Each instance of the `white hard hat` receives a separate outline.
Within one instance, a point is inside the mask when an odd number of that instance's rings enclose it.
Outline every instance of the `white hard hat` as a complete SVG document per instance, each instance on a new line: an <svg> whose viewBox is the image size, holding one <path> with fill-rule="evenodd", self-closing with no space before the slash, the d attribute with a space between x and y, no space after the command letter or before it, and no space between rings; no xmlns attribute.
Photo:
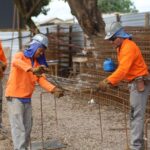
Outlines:
<svg viewBox="0 0 150 150"><path fill-rule="evenodd" d="M33 36L32 40L35 41L36 41L42 44L43 45L47 48L48 46L48 38L43 34L35 34L37 35ZM32 43L32 42L31 41L31 43Z"/></svg>
<svg viewBox="0 0 150 150"><path fill-rule="evenodd" d="M114 34L122 28L123 28L120 22L113 22L110 26L110 28L109 28L105 37L105 40L107 40L111 38Z"/></svg>

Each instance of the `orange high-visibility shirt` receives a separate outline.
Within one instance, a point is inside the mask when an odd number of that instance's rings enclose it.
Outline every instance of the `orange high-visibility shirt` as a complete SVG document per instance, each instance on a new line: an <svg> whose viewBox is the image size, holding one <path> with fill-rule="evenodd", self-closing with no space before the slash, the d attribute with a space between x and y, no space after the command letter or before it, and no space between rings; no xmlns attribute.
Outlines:
<svg viewBox="0 0 150 150"><path fill-rule="evenodd" d="M8 97L26 98L31 98L32 94L33 93L36 82L38 82L40 86L44 88L46 90L50 92L55 88L55 86L47 81L45 77L39 77L39 78L34 75L33 74L32 72L28 71L32 66L31 59L24 56L23 52L18 52L14 57L12 61L10 74L9 77L6 87L5 96ZM40 66L39 65L37 61L34 62L34 67Z"/></svg>
<svg viewBox="0 0 150 150"><path fill-rule="evenodd" d="M107 79L110 83L114 85L118 83L123 80L125 80L129 82L136 78L137 77L145 75L148 75L148 68L144 60L140 50L138 46L132 41L127 39L125 39L122 44L122 45L120 49L117 49L118 62L118 66L117 68Z"/></svg>
<svg viewBox="0 0 150 150"><path fill-rule="evenodd" d="M0 43L0 61L1 61L6 64L7 64L7 59L6 58L3 50L1 40Z"/></svg>

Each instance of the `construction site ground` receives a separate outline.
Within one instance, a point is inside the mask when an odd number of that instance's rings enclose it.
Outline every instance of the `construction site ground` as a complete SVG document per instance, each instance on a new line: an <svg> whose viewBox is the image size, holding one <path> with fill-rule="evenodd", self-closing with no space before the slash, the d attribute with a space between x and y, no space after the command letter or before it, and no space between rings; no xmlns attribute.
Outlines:
<svg viewBox="0 0 150 150"><path fill-rule="evenodd" d="M43 125L43 137L44 141L58 140L60 142L65 146L62 150L122 150L126 148L127 139L126 136L126 128L124 120L124 113L112 106L95 104L89 104L90 99L84 96L78 97L80 95L76 94L66 95L60 99L56 99L56 105L52 94L47 93L43 94L42 103L43 120L41 120L41 112L40 95L42 91L40 87L36 87L33 97L32 101L33 111L33 127L31 137L31 142L42 142L42 123ZM3 138L1 134L0 146L0 150L13 150L12 145L10 131L10 127L8 119L6 99L4 99L3 106L3 126L8 132L7 134L9 138Z"/></svg>
<svg viewBox="0 0 150 150"><path fill-rule="evenodd" d="M63 97L55 100L52 94L48 93L44 93L42 96L42 110L41 107L40 95L43 90L38 85L34 92L32 100L33 112L33 125L31 137L31 143L37 142L41 143L43 137L43 141L52 141L56 140L63 144L64 148L60 148L63 150L123 150L127 148L127 144L129 140L129 115L125 115L124 111L118 110L115 106L102 104L100 98L98 103L93 103L94 101L92 97L88 97L78 93L74 94L69 92ZM4 97L3 106L3 127L7 131L6 135L9 137L4 137L0 133L0 150L13 150L11 139L10 128L7 111L7 103ZM41 121L41 111L43 119ZM42 124L43 126L43 133L42 130ZM124 121L127 119L127 122ZM5 90L5 83L4 88Z"/></svg>

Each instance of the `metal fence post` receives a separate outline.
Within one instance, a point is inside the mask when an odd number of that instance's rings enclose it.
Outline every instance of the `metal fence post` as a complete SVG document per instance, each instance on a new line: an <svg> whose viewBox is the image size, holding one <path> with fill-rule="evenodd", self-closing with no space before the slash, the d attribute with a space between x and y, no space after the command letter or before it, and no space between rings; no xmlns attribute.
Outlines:
<svg viewBox="0 0 150 150"><path fill-rule="evenodd" d="M150 25L150 14L148 13L146 13L145 16L145 27L149 27Z"/></svg>

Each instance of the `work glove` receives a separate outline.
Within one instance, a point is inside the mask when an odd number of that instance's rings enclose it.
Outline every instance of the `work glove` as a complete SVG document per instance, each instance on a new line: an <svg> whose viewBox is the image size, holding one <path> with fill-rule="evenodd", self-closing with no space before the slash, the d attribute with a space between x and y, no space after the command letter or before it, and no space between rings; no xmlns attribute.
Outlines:
<svg viewBox="0 0 150 150"><path fill-rule="evenodd" d="M6 68L6 64L1 61L0 62L0 78L1 80L3 76L3 72L4 72Z"/></svg>
<svg viewBox="0 0 150 150"><path fill-rule="evenodd" d="M41 65L35 68L32 68L32 70L33 74L39 77L44 73L48 72L47 71L47 68L43 65Z"/></svg>
<svg viewBox="0 0 150 150"><path fill-rule="evenodd" d="M0 68L0 79L4 78L3 77L3 70L1 66Z"/></svg>
<svg viewBox="0 0 150 150"><path fill-rule="evenodd" d="M64 91L61 89L56 87L53 92L54 96L54 97L59 98L64 96Z"/></svg>
<svg viewBox="0 0 150 150"><path fill-rule="evenodd" d="M107 79L103 79L105 80L100 81L98 85L99 89L103 91L106 91L108 87L109 88L111 85Z"/></svg>
<svg viewBox="0 0 150 150"><path fill-rule="evenodd" d="M6 68L6 64L4 62L0 61L0 68L2 68L3 72L4 72Z"/></svg>

